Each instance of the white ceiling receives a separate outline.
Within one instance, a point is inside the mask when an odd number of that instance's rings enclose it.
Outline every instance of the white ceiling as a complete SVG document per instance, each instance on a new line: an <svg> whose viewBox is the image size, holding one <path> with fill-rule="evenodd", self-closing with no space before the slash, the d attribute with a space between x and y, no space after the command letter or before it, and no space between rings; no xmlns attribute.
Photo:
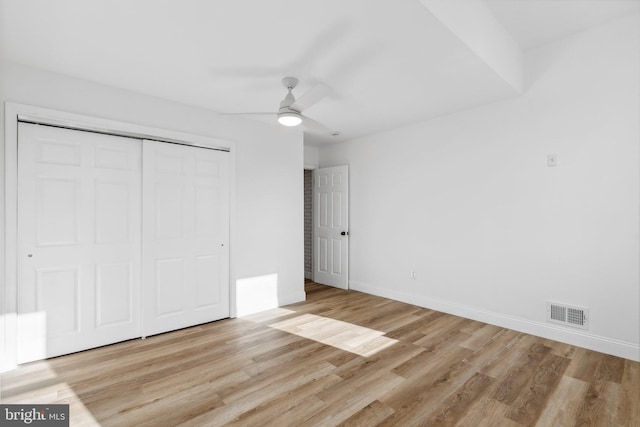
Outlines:
<svg viewBox="0 0 640 427"><path fill-rule="evenodd" d="M484 0L496 17L523 49L529 49L549 42L587 29L593 26L608 22L626 15L640 12L640 2L635 0L495 0Z"/></svg>
<svg viewBox="0 0 640 427"><path fill-rule="evenodd" d="M279 80L289 74L301 79L294 93L299 96L320 82L332 89L329 95L303 113L342 134L339 138L325 134L307 133L304 140L314 143L337 142L518 95L518 88L508 76L517 74L518 56L513 51L485 52L477 34L490 35L501 44L526 49L630 13L640 13L640 0L375 0L55 0L0 0L0 58L187 104L204 107L219 113L275 111L286 92ZM464 22L480 25L486 26L467 31ZM477 13L479 6L487 11L487 16Z"/></svg>

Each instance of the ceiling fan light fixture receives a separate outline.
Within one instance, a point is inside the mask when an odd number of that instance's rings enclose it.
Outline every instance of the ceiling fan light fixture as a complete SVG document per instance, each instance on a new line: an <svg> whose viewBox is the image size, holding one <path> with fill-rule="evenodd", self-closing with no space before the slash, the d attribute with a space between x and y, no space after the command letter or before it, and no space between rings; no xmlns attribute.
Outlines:
<svg viewBox="0 0 640 427"><path fill-rule="evenodd" d="M285 126L292 127L298 126L302 123L302 119L298 113L292 112L285 112L279 113L277 119L280 124Z"/></svg>

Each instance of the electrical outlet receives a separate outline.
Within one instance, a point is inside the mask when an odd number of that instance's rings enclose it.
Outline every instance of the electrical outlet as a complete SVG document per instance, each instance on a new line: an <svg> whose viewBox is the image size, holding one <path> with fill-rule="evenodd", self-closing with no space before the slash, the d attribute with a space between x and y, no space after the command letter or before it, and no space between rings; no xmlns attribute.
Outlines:
<svg viewBox="0 0 640 427"><path fill-rule="evenodd" d="M416 273L414 269L411 269L410 272L410 279L411 279L415 280L416 278Z"/></svg>

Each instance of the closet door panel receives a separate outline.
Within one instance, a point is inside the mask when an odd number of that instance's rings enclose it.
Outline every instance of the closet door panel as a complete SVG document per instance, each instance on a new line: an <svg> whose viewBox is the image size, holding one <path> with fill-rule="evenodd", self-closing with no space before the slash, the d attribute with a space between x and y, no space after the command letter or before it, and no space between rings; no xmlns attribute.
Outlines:
<svg viewBox="0 0 640 427"><path fill-rule="evenodd" d="M139 305L141 258L141 141L120 137L45 126L20 123L19 128L18 165L18 358L20 363L73 352L140 336L139 310L134 308Z"/></svg>
<svg viewBox="0 0 640 427"><path fill-rule="evenodd" d="M148 141L144 141L143 146L143 300L143 333L145 336L229 317L228 242L229 207L228 182L228 153L209 149Z"/></svg>

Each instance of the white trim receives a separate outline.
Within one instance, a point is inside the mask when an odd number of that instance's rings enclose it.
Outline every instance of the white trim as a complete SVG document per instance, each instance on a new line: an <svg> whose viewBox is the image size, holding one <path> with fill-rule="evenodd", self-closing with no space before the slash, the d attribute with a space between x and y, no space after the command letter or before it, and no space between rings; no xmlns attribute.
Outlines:
<svg viewBox="0 0 640 427"><path fill-rule="evenodd" d="M205 147L231 149L235 148L232 141L177 131L124 122L56 110L5 101L5 118L16 118L20 116L39 121L39 123L79 128L90 130L98 129L104 131L111 131L116 134L127 135L127 134L144 135L148 138L169 141L179 141ZM7 125L13 125L13 119L6 123L5 132L7 136Z"/></svg>
<svg viewBox="0 0 640 427"><path fill-rule="evenodd" d="M76 128L110 130L117 134L149 135L152 139L177 142L203 147L228 150L230 154L229 185L230 207L230 253L229 257L230 317L236 317L235 260L233 255L236 239L235 225L236 201L236 147L233 141L136 124L117 121L11 102L5 102L5 230L4 267L5 265L4 283L0 283L0 295L2 299L0 309L0 326L3 330L0 334L0 339L4 334L4 340L0 354L0 373L13 369L17 366L16 357L17 344L16 328L17 296L17 170L18 116L27 116L42 123L60 126L60 123L70 124Z"/></svg>
<svg viewBox="0 0 640 427"><path fill-rule="evenodd" d="M28 115L18 114L18 122L36 124L40 124L69 129L119 136L141 140L147 140L199 147L229 152L229 148L225 146L213 146L215 140L212 139L212 143L205 145L194 143L188 140L181 140L153 135L135 132L109 127L95 125L76 121L55 119L50 117L44 118Z"/></svg>
<svg viewBox="0 0 640 427"><path fill-rule="evenodd" d="M529 320L499 313L463 305L452 302L380 288L369 284L351 280L350 289L407 303L502 327L561 342L582 347L636 361L640 361L640 344L618 340L591 334L577 330L570 330L551 324Z"/></svg>

